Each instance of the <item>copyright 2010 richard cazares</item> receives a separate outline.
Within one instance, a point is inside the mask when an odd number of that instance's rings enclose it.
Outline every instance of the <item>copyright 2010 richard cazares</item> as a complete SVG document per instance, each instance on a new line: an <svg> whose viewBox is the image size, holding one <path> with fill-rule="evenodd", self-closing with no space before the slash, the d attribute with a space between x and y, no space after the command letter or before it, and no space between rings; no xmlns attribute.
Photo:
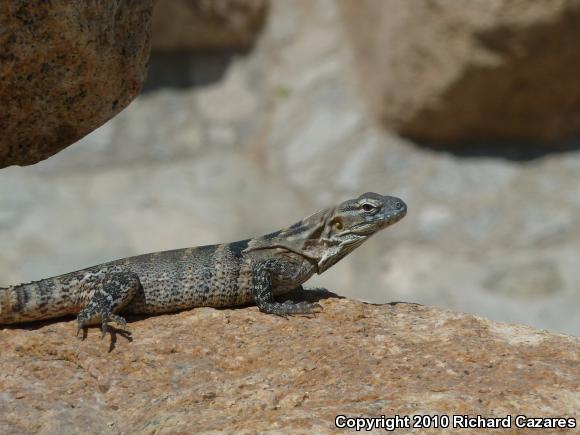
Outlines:
<svg viewBox="0 0 580 435"><path fill-rule="evenodd" d="M534 417L521 414L517 415L507 415L503 417L487 417L479 415L465 415L427 414L425 415L403 415L372 417L359 417L340 415L335 416L335 426L340 429L346 429L360 431L369 431L379 429L387 431L394 431L398 429L501 429L519 428L524 429L572 429L577 428L576 417Z"/></svg>

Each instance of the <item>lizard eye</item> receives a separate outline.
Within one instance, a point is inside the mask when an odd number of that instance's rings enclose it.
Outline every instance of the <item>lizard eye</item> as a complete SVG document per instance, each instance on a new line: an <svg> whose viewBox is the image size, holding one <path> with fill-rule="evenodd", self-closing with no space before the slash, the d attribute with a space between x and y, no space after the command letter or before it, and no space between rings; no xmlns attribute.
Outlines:
<svg viewBox="0 0 580 435"><path fill-rule="evenodd" d="M362 205L362 208L363 210L368 212L373 210L374 208L373 204L365 203Z"/></svg>

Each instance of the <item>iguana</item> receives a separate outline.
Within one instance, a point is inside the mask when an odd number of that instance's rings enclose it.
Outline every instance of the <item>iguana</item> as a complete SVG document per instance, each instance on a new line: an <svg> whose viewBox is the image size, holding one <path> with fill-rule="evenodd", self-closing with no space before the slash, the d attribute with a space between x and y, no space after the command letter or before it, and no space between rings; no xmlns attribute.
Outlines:
<svg viewBox="0 0 580 435"><path fill-rule="evenodd" d="M118 314L152 314L173 312L198 307L233 307L255 303L262 312L280 315L309 314L320 311L320 304L304 302L277 302L274 297L297 289L315 273L321 274L352 251L375 233L397 222L406 215L407 205L399 198L371 193L364 193L358 197L320 211L284 229L256 238L225 244L211 245L152 253L121 259L47 279L0 289L0 324L34 321L77 314L78 331L89 325L100 324L104 336L111 320L124 327L127 321Z"/></svg>

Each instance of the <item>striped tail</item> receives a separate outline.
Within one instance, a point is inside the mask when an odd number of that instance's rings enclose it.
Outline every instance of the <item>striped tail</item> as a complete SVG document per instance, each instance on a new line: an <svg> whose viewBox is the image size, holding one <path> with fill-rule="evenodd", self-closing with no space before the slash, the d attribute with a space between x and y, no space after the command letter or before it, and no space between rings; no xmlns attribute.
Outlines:
<svg viewBox="0 0 580 435"><path fill-rule="evenodd" d="M67 294L61 291L60 287L54 279L47 279L39 281L5 288L0 288L0 324L5 324L34 321L58 317L69 314L74 313L74 305L70 301Z"/></svg>
<svg viewBox="0 0 580 435"><path fill-rule="evenodd" d="M0 324L4 323L8 323L3 319L7 319L7 314L10 310L10 308L8 300L8 296L10 289L11 288L4 288L0 287Z"/></svg>

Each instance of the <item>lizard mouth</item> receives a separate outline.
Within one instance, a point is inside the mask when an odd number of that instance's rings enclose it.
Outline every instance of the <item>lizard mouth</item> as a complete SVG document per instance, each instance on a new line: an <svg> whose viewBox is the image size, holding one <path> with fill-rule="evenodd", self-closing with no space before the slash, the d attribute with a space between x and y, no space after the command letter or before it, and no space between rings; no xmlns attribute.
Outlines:
<svg viewBox="0 0 580 435"><path fill-rule="evenodd" d="M384 220L385 224L385 226L388 226L393 224L397 222L406 216L406 209L405 209L387 215Z"/></svg>
<svg viewBox="0 0 580 435"><path fill-rule="evenodd" d="M406 215L406 211L402 210L377 218L371 221L364 222L353 226L349 232L359 235L366 236L370 235L395 223L402 219Z"/></svg>

